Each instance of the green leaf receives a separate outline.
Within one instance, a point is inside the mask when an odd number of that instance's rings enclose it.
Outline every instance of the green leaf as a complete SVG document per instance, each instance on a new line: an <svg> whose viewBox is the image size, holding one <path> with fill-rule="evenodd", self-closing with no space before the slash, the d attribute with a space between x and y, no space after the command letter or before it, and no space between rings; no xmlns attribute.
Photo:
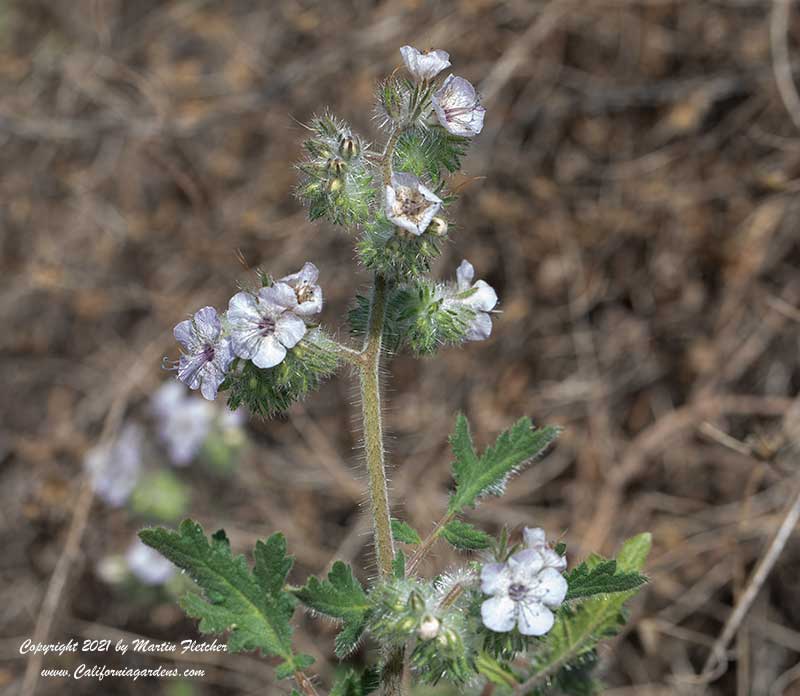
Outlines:
<svg viewBox="0 0 800 696"><path fill-rule="evenodd" d="M594 596L576 605L563 607L558 611L553 628L538 645L534 665L534 673L555 674L567 666L578 666L587 659L601 640L617 633L625 621L623 604L639 590L637 588ZM643 566L650 543L650 534L644 534L627 541L621 549L614 568L625 574L638 575ZM581 565L589 570L580 572L587 577L599 569L609 570L611 562L593 556Z"/></svg>
<svg viewBox="0 0 800 696"><path fill-rule="evenodd" d="M617 562L619 569L628 572L633 572L642 570L646 559L650 551L652 544L652 535L649 533L643 533L625 541L617 556Z"/></svg>
<svg viewBox="0 0 800 696"><path fill-rule="evenodd" d="M499 686L512 688L520 683L517 677L508 665L502 663L485 651L483 651L475 657L475 667L478 672L485 677L492 683Z"/></svg>
<svg viewBox="0 0 800 696"><path fill-rule="evenodd" d="M618 570L618 563L614 560L603 560L592 568L586 563L582 563L571 571L567 576L568 588L566 600L589 597L594 595L615 593L634 589L645 583L648 580L637 572L623 572Z"/></svg>
<svg viewBox="0 0 800 696"><path fill-rule="evenodd" d="M391 522L393 536L395 540L405 544L416 545L421 544L421 539L418 533L409 524L397 519L392 519Z"/></svg>
<svg viewBox="0 0 800 696"><path fill-rule="evenodd" d="M356 647L363 631L367 615L371 605L362 586L354 576L350 567L342 561L335 561L325 581L311 576L304 587L291 591L300 601L314 611L329 617L342 620L344 625L336 640L335 650L338 656L343 657Z"/></svg>
<svg viewBox="0 0 800 696"><path fill-rule="evenodd" d="M315 611L330 617L344 619L365 613L370 607L366 593L360 583L353 575L351 568L342 561L335 561L325 581L311 576L305 586L294 591L295 596L307 606Z"/></svg>
<svg viewBox="0 0 800 696"><path fill-rule="evenodd" d="M459 414L454 432L450 439L451 446L455 459L453 466L456 488L451 497L447 512L456 513L468 506L474 506L480 498L489 495L500 495L504 492L506 481L526 463L543 452L558 435L561 429L554 427L535 429L529 418L522 418L498 437L494 445L490 447L479 457L474 450L467 421L463 414Z"/></svg>
<svg viewBox="0 0 800 696"><path fill-rule="evenodd" d="M447 524L442 530L441 534L446 541L456 548L462 550L479 550L487 548L492 545L493 541L489 535L468 523L455 519Z"/></svg>
<svg viewBox="0 0 800 696"><path fill-rule="evenodd" d="M368 669L360 673L350 668L344 675L337 678L333 686L329 696L367 696L377 690L380 685L380 672L376 669Z"/></svg>
<svg viewBox="0 0 800 696"><path fill-rule="evenodd" d="M191 593L182 598L181 605L189 616L200 619L199 630L204 633L228 633L228 648L232 653L260 649L265 655L282 657L284 661L279 668L280 674L287 676L309 664L309 657L294 655L291 644L292 629L289 623L295 604L293 598L282 589L294 559L286 555L286 543L282 534L275 534L265 542L257 542L255 550L255 570L251 572L244 555L231 555L229 541L222 530L215 533L209 543L200 525L191 520L184 520L177 532L161 528L149 528L138 533L143 542L155 549L188 573L201 589L203 596Z"/></svg>

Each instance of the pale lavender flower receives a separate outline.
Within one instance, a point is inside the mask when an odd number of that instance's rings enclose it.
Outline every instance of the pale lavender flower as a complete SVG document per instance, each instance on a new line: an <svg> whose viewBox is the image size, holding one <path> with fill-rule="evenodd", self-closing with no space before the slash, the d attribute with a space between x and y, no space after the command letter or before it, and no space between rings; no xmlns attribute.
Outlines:
<svg viewBox="0 0 800 696"><path fill-rule="evenodd" d="M483 280L479 280L473 283L475 273L474 268L467 260L463 260L457 270L457 282L455 288L451 286L445 288L444 293L445 306L454 309L465 307L474 314L467 328L465 339L474 341L485 340L491 335L492 325L490 313L496 305L498 300L495 290Z"/></svg>
<svg viewBox="0 0 800 696"><path fill-rule="evenodd" d="M481 590L492 597L481 604L481 617L485 626L494 632L509 632L516 626L521 634L529 636L543 636L552 628L555 619L553 611L563 603L568 587L566 580L544 551L546 547L537 545L514 553L506 563L490 563L484 565L481 574Z"/></svg>
<svg viewBox="0 0 800 696"><path fill-rule="evenodd" d="M142 449L143 433L141 427L133 422L123 427L117 438L112 442L98 445L89 450L85 456L84 465L91 478L91 484L96 495L112 507L121 507L128 500L140 477L142 466Z"/></svg>
<svg viewBox="0 0 800 696"><path fill-rule="evenodd" d="M137 538L128 549L125 557L130 571L138 580L147 585L161 585L171 578L175 571L175 567L169 560Z"/></svg>
<svg viewBox="0 0 800 696"><path fill-rule="evenodd" d="M215 407L206 401L191 396L182 385L174 381L165 382L151 397L151 407L157 422L157 430L160 438L165 445L172 463L177 466L185 466L195 457L208 437L216 411Z"/></svg>
<svg viewBox="0 0 800 696"><path fill-rule="evenodd" d="M448 53L442 50L434 50L421 52L415 48L409 45L401 47L400 52L406 67L413 77L418 81L431 80L443 70L451 65Z"/></svg>
<svg viewBox="0 0 800 696"><path fill-rule="evenodd" d="M408 173L396 173L392 175L390 186L386 186L385 193L385 211L388 219L397 226L417 236L423 234L433 218L441 207L442 200L420 182L416 176Z"/></svg>
<svg viewBox="0 0 800 696"><path fill-rule="evenodd" d="M317 283L319 272L318 268L311 262L306 262L298 272L281 278L278 282L288 284L294 292L297 300L297 306L292 309L293 313L306 319L321 312L323 305L322 289Z"/></svg>
<svg viewBox="0 0 800 696"><path fill-rule="evenodd" d="M263 368L273 367L283 361L289 348L293 347L302 339L306 332L306 324L294 311L300 306L294 290L289 284L277 281L274 285L260 289L257 295L247 292L239 292L230 300L227 318L229 323L233 352L239 357L250 360L258 367Z"/></svg>
<svg viewBox="0 0 800 696"><path fill-rule="evenodd" d="M481 132L484 123L485 111L472 84L465 79L454 75L449 75L440 88L432 96L432 104L441 125L449 132L455 135L465 137L472 137Z"/></svg>
<svg viewBox="0 0 800 696"><path fill-rule="evenodd" d="M233 359L229 338L222 336L222 327L216 311L213 307L204 307L195 313L193 317L178 324L174 330L175 337L183 347L184 352L178 363L178 378L193 390L199 388L204 399L215 400L219 386L225 378L225 374Z"/></svg>

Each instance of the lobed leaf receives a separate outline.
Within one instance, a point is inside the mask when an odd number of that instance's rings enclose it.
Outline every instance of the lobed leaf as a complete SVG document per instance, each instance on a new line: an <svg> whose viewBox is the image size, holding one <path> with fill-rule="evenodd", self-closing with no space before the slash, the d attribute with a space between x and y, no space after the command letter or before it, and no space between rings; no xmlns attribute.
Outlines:
<svg viewBox="0 0 800 696"><path fill-rule="evenodd" d="M474 506L480 498L489 495L502 495L509 477L521 469L523 465L542 453L558 435L561 429L554 427L534 428L529 418L522 418L498 437L494 445L490 447L479 457L474 450L466 418L461 413L457 419L456 426L450 441L455 458L453 469L456 488L450 498L448 512L456 513L468 506Z"/></svg>
<svg viewBox="0 0 800 696"><path fill-rule="evenodd" d="M160 528L143 529L139 535L143 542L155 549L189 574L202 591L202 595L191 593L182 598L181 605L189 616L200 619L199 630L204 633L228 633L228 649L233 652L261 650L263 654L284 658L278 669L280 677L288 676L310 664L308 656L295 655L291 646L292 629L289 623L295 604L293 598L282 589L294 559L286 555L286 543L282 534L275 534L266 541L257 543L255 553L256 566L252 573L243 555L232 555L227 537L222 529L215 533L209 543L201 526L192 520L184 520L177 531Z"/></svg>
<svg viewBox="0 0 800 696"><path fill-rule="evenodd" d="M441 533L442 537L449 543L457 549L470 551L485 549L492 545L493 541L491 537L486 533L470 524L460 520L456 519L444 526Z"/></svg>

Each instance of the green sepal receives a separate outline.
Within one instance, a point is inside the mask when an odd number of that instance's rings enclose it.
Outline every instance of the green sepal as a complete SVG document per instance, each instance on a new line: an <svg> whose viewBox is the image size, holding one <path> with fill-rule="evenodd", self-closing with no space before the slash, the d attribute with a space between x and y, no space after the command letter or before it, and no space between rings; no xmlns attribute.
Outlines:
<svg viewBox="0 0 800 696"><path fill-rule="evenodd" d="M286 543L282 534L274 534L266 542L258 541L254 550L255 568L251 571L243 555L232 555L227 537L221 529L208 541L200 525L191 520L184 520L177 531L160 528L143 529L139 534L143 542L155 549L189 574L202 591L202 595L189 592L179 603L190 617L200 619L199 630L203 633L228 634L227 643L230 653L260 649L263 654L283 658L279 671L284 676L302 669L309 664L308 657L295 655L291 646L292 629L289 622L295 607L295 600L282 589L294 559L286 555Z"/></svg>
<svg viewBox="0 0 800 696"><path fill-rule="evenodd" d="M473 551L488 548L493 544L493 538L486 533L470 524L458 519L455 519L444 526L441 533L443 538L454 547L460 550Z"/></svg>
<svg viewBox="0 0 800 696"><path fill-rule="evenodd" d="M367 696L377 690L380 686L380 671L374 667L360 672L350 669L341 676L337 677L330 692L329 696Z"/></svg>
<svg viewBox="0 0 800 696"><path fill-rule="evenodd" d="M419 177L428 178L437 187L442 181L444 175L454 173L460 169L462 160L470 142L468 138L452 135L442 127L434 126L427 128L414 128L406 130L398 140L394 156L396 170L410 172Z"/></svg>
<svg viewBox="0 0 800 696"><path fill-rule="evenodd" d="M490 682L498 686L512 688L520 683L518 678L509 665L498 660L487 652L483 651L476 656L474 661L477 672L482 675Z"/></svg>
<svg viewBox="0 0 800 696"><path fill-rule="evenodd" d="M267 417L272 417L286 411L295 402L302 399L310 392L317 389L323 381L335 372L339 364L339 359L333 342L319 329L311 329L296 346L288 350L285 359L273 368L261 369L248 360L236 359L220 389L229 391L228 406L233 410L245 405L251 413Z"/></svg>

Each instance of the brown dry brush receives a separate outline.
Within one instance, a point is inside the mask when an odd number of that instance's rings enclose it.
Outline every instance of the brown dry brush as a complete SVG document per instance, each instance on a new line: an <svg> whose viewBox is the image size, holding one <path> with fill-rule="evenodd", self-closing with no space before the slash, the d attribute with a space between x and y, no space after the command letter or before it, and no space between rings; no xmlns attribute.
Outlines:
<svg viewBox="0 0 800 696"><path fill-rule="evenodd" d="M574 4L536 32L550 4L521 2L130 3L81 1L73 3L9 2L0 6L0 136L2 148L0 231L3 331L0 380L16 398L4 400L0 427L1 631L12 641L30 633L70 523L81 461L120 388L119 370L155 341L166 353L173 320L199 303L217 304L238 264L233 248L248 262L292 269L311 255L344 270L351 252L337 237L311 228L290 195L301 121L323 102L348 118L365 113L375 78L394 62L394 45L446 43L489 98L491 118L466 167L484 179L464 178L472 192L458 209L460 251L481 258L503 300L502 339L430 364L397 360L389 413L395 493L409 501L405 516L414 525L446 496L447 460L439 438L420 442L410 434L445 432L456 407L469 411L479 440L523 411L567 427L562 441L545 465L520 477L509 514L488 504L476 513L481 522L537 523L604 540L607 550L632 530L652 528L656 545L650 589L635 610L636 623L610 654L605 677L623 693L671 693L682 674L697 673L780 521L797 461L785 416L798 385L799 236L796 230L800 140L774 81L767 2L599 1ZM305 573L337 557L364 560L364 528L353 476L348 417L338 408L347 386L328 385L318 400L252 433L260 447L221 500L247 500L226 524L235 546L249 545L266 524L284 529ZM800 653L797 539L791 538L737 633L726 673L710 686L711 693L769 693ZM122 614L92 574L92 561L130 535L129 521L95 507L104 532L84 537L58 611L53 636L94 631L98 625L146 635L183 636L188 627L168 605ZM217 685L195 686L210 693L253 688L251 659L218 666ZM13 689L25 665L3 641L0 684ZM125 404L133 411L162 378L157 370L146 371ZM343 276L329 281L329 301L339 309L359 279ZM788 27L790 56L796 62L797 12ZM198 485L197 510L211 509L211 497ZM311 646L321 625L308 623L305 641ZM441 548L432 562L443 568L452 558ZM734 448L717 430L745 444ZM272 485L250 487L255 475Z"/></svg>

